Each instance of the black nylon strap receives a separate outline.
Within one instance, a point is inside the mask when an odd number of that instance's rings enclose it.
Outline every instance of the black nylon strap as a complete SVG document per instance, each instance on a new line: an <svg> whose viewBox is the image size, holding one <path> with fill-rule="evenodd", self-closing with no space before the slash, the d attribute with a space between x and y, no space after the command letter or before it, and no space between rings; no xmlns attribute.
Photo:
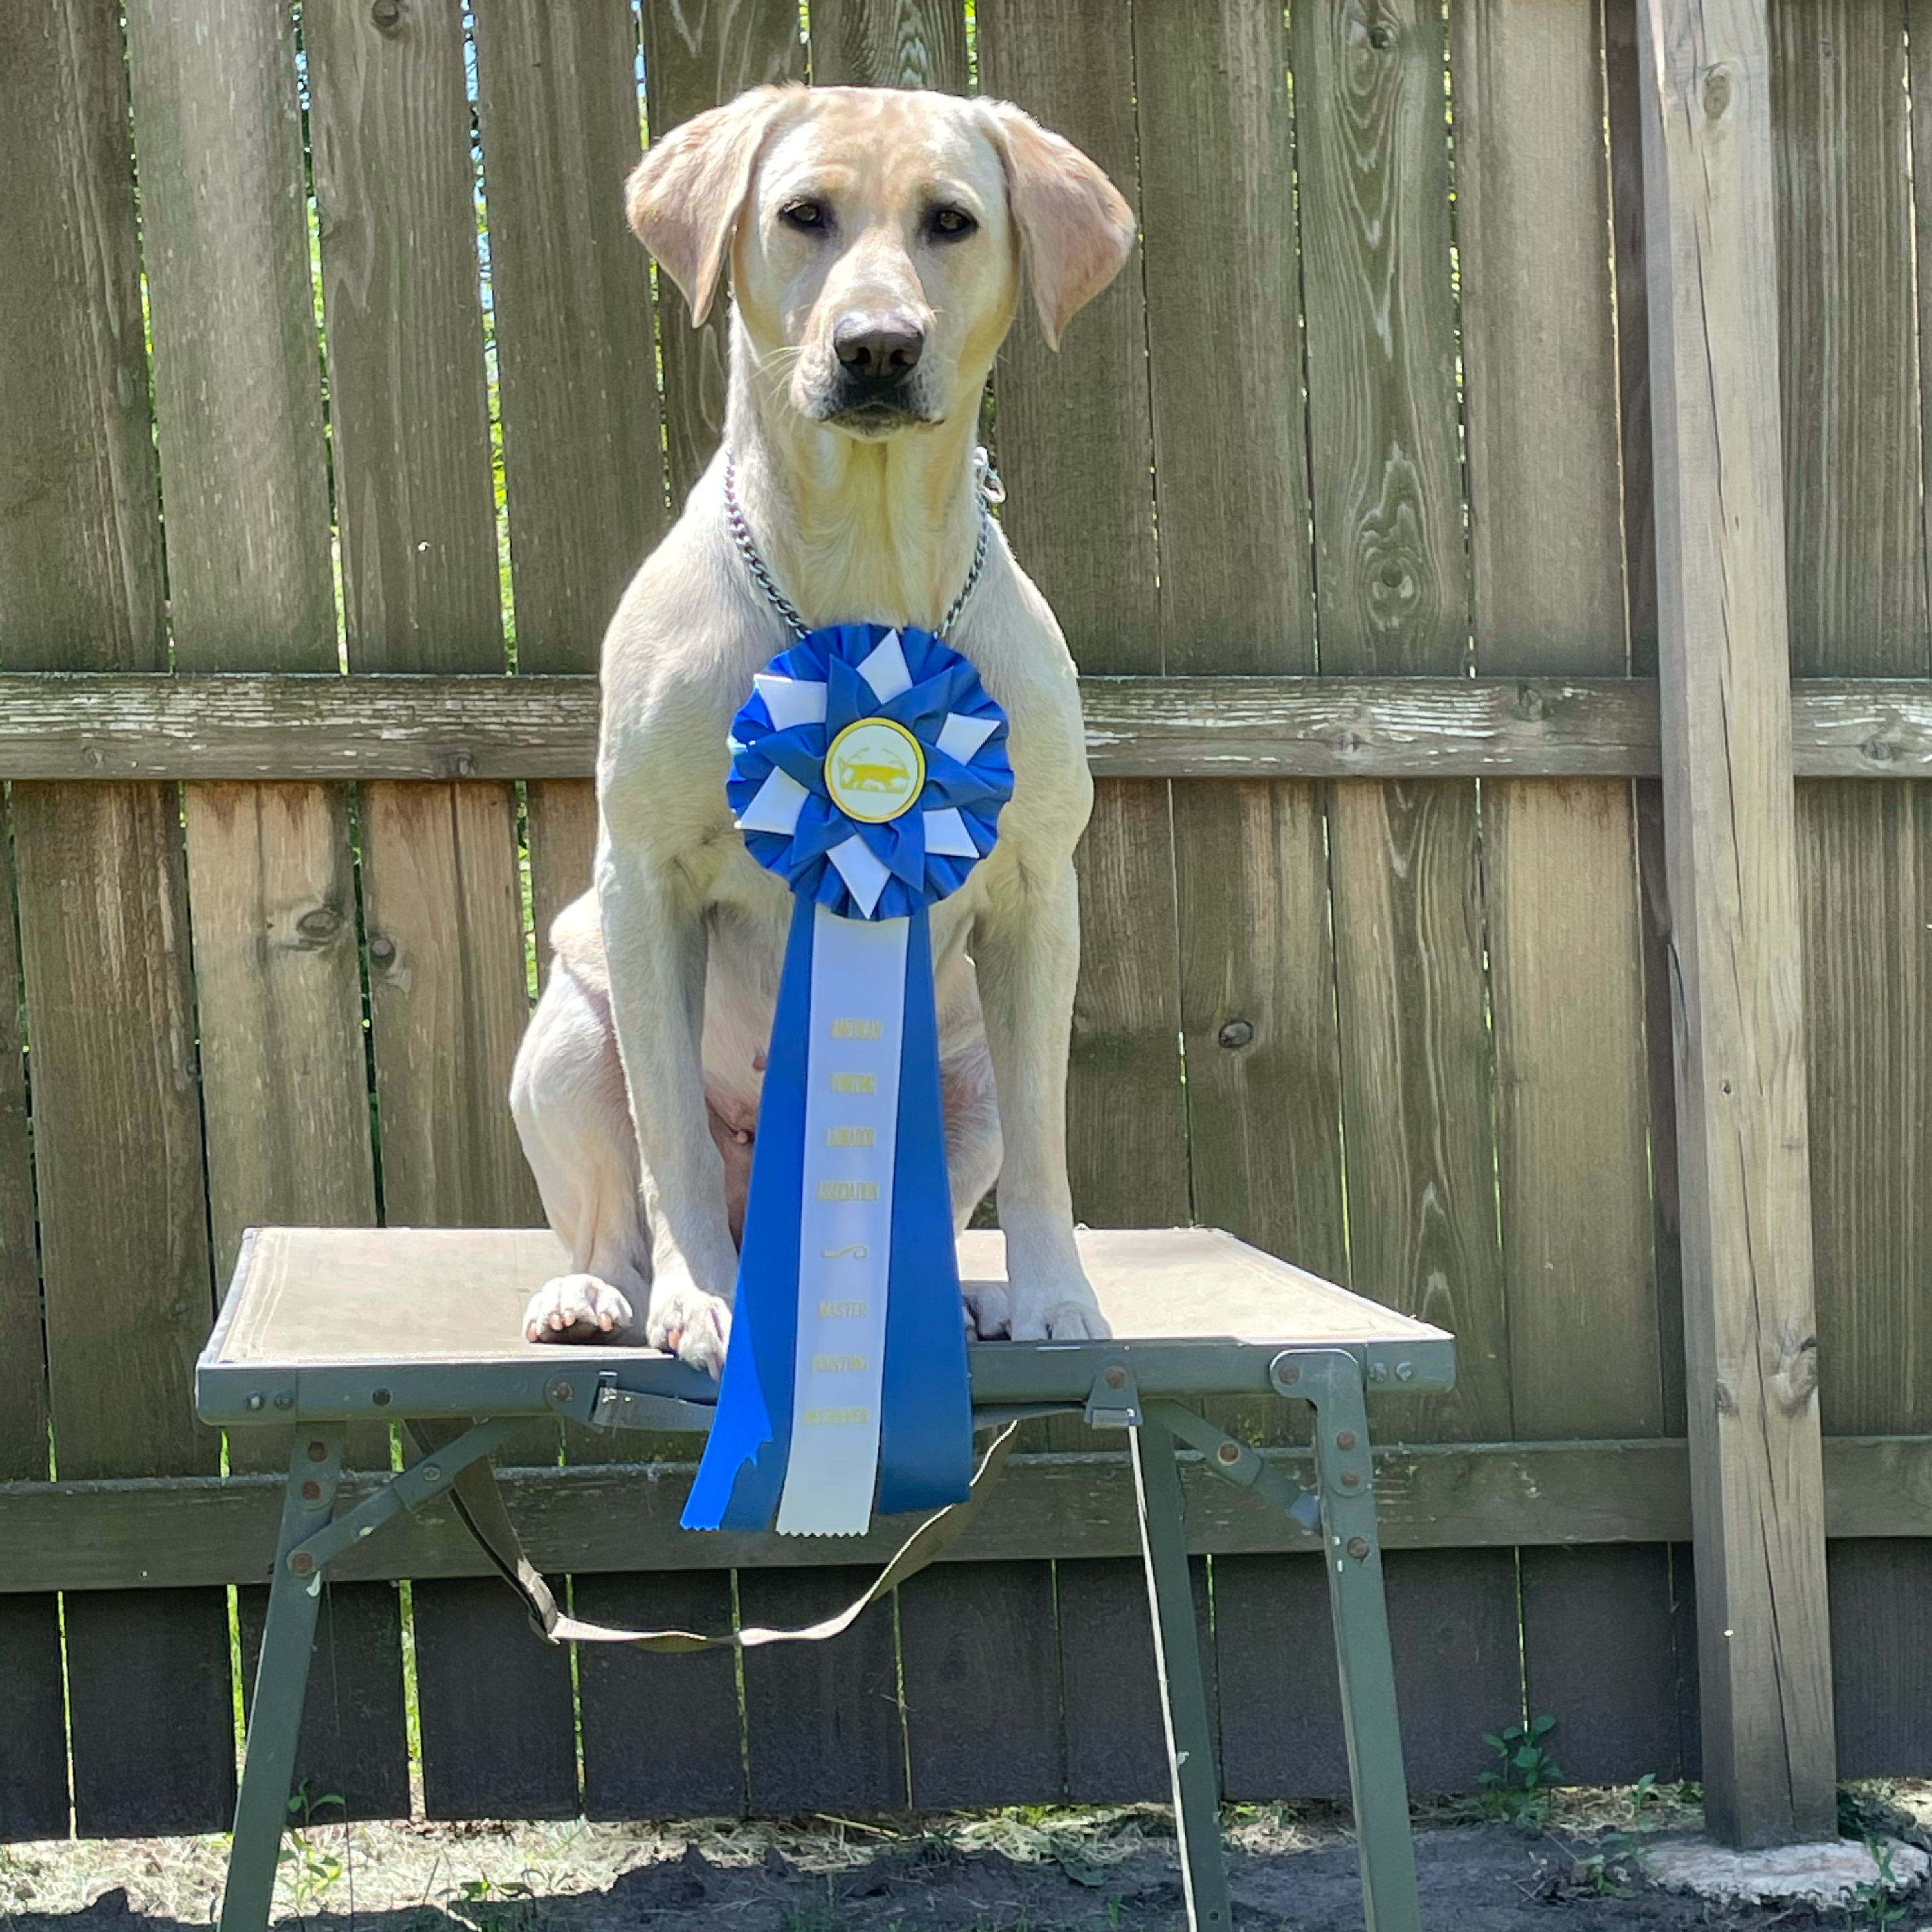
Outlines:
<svg viewBox="0 0 1932 1932"><path fill-rule="evenodd" d="M503 1580L521 1598L538 1632L549 1642L615 1642L659 1653L754 1648L774 1642L824 1640L846 1630L868 1607L934 1561L963 1533L982 1504L1012 1446L1018 1424L1005 1426L992 1442L974 1475L967 1499L937 1511L915 1531L865 1592L840 1612L817 1624L790 1629L752 1628L713 1635L676 1630L635 1630L584 1622L562 1612L549 1586L525 1556L488 1458L479 1459L453 1478L448 1493L458 1514ZM433 1454L464 1431L466 1422L410 1420L404 1426L421 1454Z"/></svg>

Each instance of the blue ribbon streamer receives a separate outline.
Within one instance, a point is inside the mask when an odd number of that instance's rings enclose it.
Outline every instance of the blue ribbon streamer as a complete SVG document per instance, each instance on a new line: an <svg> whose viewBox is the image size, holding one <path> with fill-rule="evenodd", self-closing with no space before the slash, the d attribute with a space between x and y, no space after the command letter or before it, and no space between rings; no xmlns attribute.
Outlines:
<svg viewBox="0 0 1932 1932"><path fill-rule="evenodd" d="M748 848L796 895L765 1073L732 1325L716 1420L682 1519L686 1528L760 1531L771 1525L784 1483L792 1432L800 1298L800 1242L816 908L842 917L906 918L908 928L875 1506L882 1513L933 1508L965 1496L971 1473L971 1411L945 1147L928 908L961 886L997 838L997 818L1012 788L1005 719L967 660L926 633L856 624L814 632L772 663L766 675L824 689L824 717L782 724L757 690L734 720L729 801L742 818L776 770L806 793L790 832L746 830ZM925 783L912 806L884 824L850 819L832 798L824 772L828 746L849 724L874 717L890 720L915 736L926 760ZM861 905L830 854L856 836L889 874L872 907ZM883 700L857 668L896 638L910 684ZM956 811L976 856L928 850L923 814ZM953 718L970 722L970 754L957 758L940 748L940 738Z"/></svg>

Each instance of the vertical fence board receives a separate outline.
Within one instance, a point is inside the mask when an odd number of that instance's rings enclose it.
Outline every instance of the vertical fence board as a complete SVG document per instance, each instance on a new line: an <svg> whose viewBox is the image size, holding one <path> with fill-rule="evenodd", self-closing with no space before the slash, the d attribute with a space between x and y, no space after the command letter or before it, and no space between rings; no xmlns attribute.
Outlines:
<svg viewBox="0 0 1932 1932"><path fill-rule="evenodd" d="M449 10L408 11L390 21L346 0L324 0L310 22L314 134L349 662L361 671L501 670L503 661L465 53L460 17ZM392 1224L530 1224L541 1214L507 1110L508 1071L528 1008L514 788L505 784L365 784L358 794L384 1217ZM577 1784L569 1674L472 1586L436 1581L413 1590L426 1800L435 1816L556 1814L575 1808ZM555 1430L535 1426L511 1454L554 1460ZM472 1678L517 1714L514 1726L495 1718Z"/></svg>
<svg viewBox="0 0 1932 1932"><path fill-rule="evenodd" d="M1771 9L1790 643L1793 675L1923 676L1931 666L1921 473L1924 404L1906 380L1928 297L1912 311L1914 244L1905 42L1907 8L1900 0L1804 0ZM1932 1076L1925 1060L1932 1014L1932 792L1923 784L1803 785L1796 818L1808 1044L1813 1234L1823 1424L1834 1432L1932 1430ZM1910 1659L1932 1636L1918 1546L1890 1543L1837 1546L1828 1567L1840 1775L1925 1764L1922 1671L1915 1700ZM1921 179L1917 240L1932 234ZM1918 47L1911 78L1932 79L1932 64Z"/></svg>
<svg viewBox="0 0 1932 1932"><path fill-rule="evenodd" d="M1668 1545L1620 1545L1524 1549L1520 1552L1526 1708L1532 1715L1553 1714L1559 1721L1547 1744L1569 1784L1603 1784L1633 1782L1651 1772L1662 1782L1690 1774L1682 1765L1677 1646Z"/></svg>
<svg viewBox="0 0 1932 1932"><path fill-rule="evenodd" d="M1932 1759L1932 1540L1912 1539L1841 1540L1829 1547L1828 1566L1832 1632L1836 1730L1840 1777L1923 1777Z"/></svg>
<svg viewBox="0 0 1932 1932"><path fill-rule="evenodd" d="M1451 12L1474 634L1478 667L1489 674L1622 675L1628 662L1618 485L1619 410L1600 35L1595 9L1504 1ZM1484 873L1497 1066L1499 1198L1515 1432L1528 1438L1648 1435L1661 1428L1664 1388L1653 1249L1641 903L1631 788L1623 782L1486 782L1482 791ZM1520 1553L1532 1709L1555 1713L1574 1741L1572 1776L1633 1778L1660 1766L1654 1740L1676 1731L1675 1660L1666 1550L1660 1545L1596 1564L1580 1593L1569 1552L1531 1548ZM1622 1634L1616 1647L1593 1640L1600 1626Z"/></svg>
<svg viewBox="0 0 1932 1932"><path fill-rule="evenodd" d="M1141 262L1137 251L1113 284L1074 319L1058 353L1046 350L1029 299L1024 299L994 374L998 454L1010 494L1002 526L1018 560L1052 605L1077 663L1090 673L1154 669L1160 664ZM1093 1226L1174 1225L1190 1220L1185 1114L1181 1090L1169 800L1164 782L1133 782L1097 785L1092 819L1076 861L1080 893L1082 963L1072 1016L1068 1085L1068 1159L1076 1216ZM1138 176L1132 38L1120 9L1096 0L1047 10L998 0L977 13L982 92L1011 100L1084 150L1136 205ZM946 1599L978 1631L975 1641L1016 1656L1052 1658L1057 1648L1049 1568L1043 1564L1030 1582L1003 1571L948 1581ZM945 1734L938 1700L926 1690L915 1700L908 1662L908 1732L916 1798L926 1791L988 1790L999 1748L976 1745L984 1762ZM1054 1749L1030 1732L1024 1782L1057 1794L1064 1776L1055 1699ZM940 1641L940 1598L929 1595L904 1615L926 1642ZM1058 1446L1093 1446L1083 1426L1073 1420L1045 1424L1040 1434ZM988 1628L998 1617L1015 1620L997 1641Z"/></svg>
<svg viewBox="0 0 1932 1932"><path fill-rule="evenodd" d="M145 8L130 15L130 57L140 152L176 663L185 670L331 670L338 663L320 380L293 41L287 20L243 0L232 0L197 21ZM210 1213L217 1281L225 1286L246 1226L368 1223L375 1211L347 792L338 785L190 784L184 794ZM352 1816L406 1814L409 1792L394 1592L379 1589L339 1654L325 1626L320 1672L374 1727L353 1750L313 1702L294 1782L340 1794ZM237 1471L286 1469L292 1430L236 1431L229 1460ZM358 1432L358 1459L387 1467L387 1431ZM265 1595L250 1591L244 1622L260 1621Z"/></svg>
<svg viewBox="0 0 1932 1932"><path fill-rule="evenodd" d="M907 1733L913 1804L921 1810L1058 1802L1065 1788L1065 1764L1059 1705L1052 1566L1042 1562L941 1565L910 1579L898 1593Z"/></svg>
<svg viewBox="0 0 1932 1932"><path fill-rule="evenodd" d="M1294 28L1320 665L1324 673L1459 673L1466 655L1468 594L1459 463L1440 14L1419 2L1382 10L1372 35L1341 0L1296 11ZM1384 1433L1483 1437L1508 1432L1508 1348L1496 1241L1476 804L1473 784L1345 783L1330 788L1330 835L1352 1283L1359 1291L1447 1325L1459 1336L1459 1381L1453 1395L1381 1405L1371 1423Z"/></svg>
<svg viewBox="0 0 1932 1932"><path fill-rule="evenodd" d="M1307 470L1295 235L1280 192L1294 167L1286 14L1232 3L1195 14L1156 5L1134 16L1152 422L1160 538L1160 625L1168 672L1301 674L1315 668ZM1316 788L1307 784L1238 785L1192 782L1173 787L1174 860L1193 1215L1332 1277L1346 1279L1338 1054L1322 820ZM1215 1418L1251 1439L1284 1440L1301 1419L1288 1406L1264 1400L1216 1406Z"/></svg>
<svg viewBox="0 0 1932 1932"><path fill-rule="evenodd" d="M10 864L0 864L0 1330L12 1339L0 1354L0 1480L44 1479L49 1472L46 1376L21 1041L24 1014L20 992ZM57 1598L44 1594L0 1598L0 1840L64 1835L69 1823L62 1657ZM0 59L8 56L5 36L0 32Z"/></svg>
<svg viewBox="0 0 1932 1932"><path fill-rule="evenodd" d="M1292 21L1309 391L1312 518L1323 673L1459 673L1466 658L1469 598L1459 449L1442 14L1420 0L1378 9L1372 32L1346 0L1297 8ZM1380 1402L1370 1423L1382 1436L1492 1437L1508 1432L1509 1346L1496 1226L1490 1040L1487 1031L1477 797L1472 783L1345 783L1328 790L1329 838L1352 1283L1358 1290L1450 1328L1459 1336L1459 1384L1451 1395ZM1440 1782L1446 1732L1460 1721L1463 1683L1420 1678L1404 1706L1412 1780L1419 1790ZM1480 1624L1491 1580L1479 1566L1437 1570L1446 1616ZM1420 1558L1403 1553L1386 1565L1391 1597L1401 1593ZM1217 1618L1217 1642L1244 1635Z"/></svg>
<svg viewBox="0 0 1932 1932"><path fill-rule="evenodd" d="M810 73L814 86L848 85L908 88L934 88L962 94L968 91L969 76L965 16L959 0L820 0L811 12Z"/></svg>
<svg viewBox="0 0 1932 1932"><path fill-rule="evenodd" d="M558 9L522 0L490 0L476 11L494 326L500 371L518 669L540 674L595 671L603 631L626 582L664 529L664 477L649 262L622 218L622 183L640 153L636 19L628 0ZM590 886L596 809L588 781L533 780L526 788L529 850L538 952L547 970L547 933L556 912Z"/></svg>
<svg viewBox="0 0 1932 1932"><path fill-rule="evenodd" d="M1832 1828L1834 1777L1819 1431L1796 836L1793 820L1780 434L1772 60L1761 0L1658 1L1640 22L1660 629L1662 760L1670 859L1687 1365L1707 1817L1714 1833L1740 1844L1802 1840Z"/></svg>
<svg viewBox="0 0 1932 1932"><path fill-rule="evenodd" d="M1326 1580L1318 1558L1295 1556L1216 1558L1214 1568L1225 1796L1230 1802L1346 1795L1349 1787ZM1472 1792L1490 1756L1481 1733L1515 1720L1522 1699L1515 1560L1509 1550L1408 1551L1387 1567L1387 1587L1395 1670L1409 1787L1414 1795Z"/></svg>
<svg viewBox="0 0 1932 1932"><path fill-rule="evenodd" d="M69 1477L178 1473L215 1467L219 1440L194 1423L190 1369L210 1319L211 1294L178 802L172 788L14 786L11 794L25 987L28 1005L51 1407L60 1473ZM112 11L64 4L9 16L0 31L0 146L9 184L0 230L0 661L10 668L159 669L166 662L160 556L122 45ZM217 1828L232 1803L234 1760L226 1700L209 1700L211 1673L226 1682L226 1604L222 1592L71 1594L65 1601L76 1821L82 1833ZM48 1766L36 1782L49 1804L59 1770Z"/></svg>
<svg viewBox="0 0 1932 1932"><path fill-rule="evenodd" d="M1631 674L1652 677L1658 673L1658 615L1640 95L1636 0L1605 0L1604 14L1607 130L1611 170L1611 218L1620 399L1624 565ZM1682 1287L1669 944L1669 914L1662 794L1659 781L1639 780L1634 788L1643 926L1645 1028L1647 1048L1653 1239L1666 1433L1685 1431Z"/></svg>
<svg viewBox="0 0 1932 1932"><path fill-rule="evenodd" d="M1023 305L995 374L1000 457L1010 494L1003 524L1018 559L1052 605L1081 669L1090 674L1156 671L1162 663L1154 541L1141 261L1138 251L1114 284L1074 320L1058 356L1046 348L1030 308ZM1080 855L1083 972L1075 1008L1069 1090L1069 1154L1077 1214L1095 1225L1164 1225L1187 1220L1186 1128L1180 1077L1171 838L1166 784L1135 780L1098 785L1092 824ZM982 88L1013 100L1083 148L1105 169L1131 204L1138 199L1131 45L1118 9L1100 0L1042 9L996 0L979 14Z"/></svg>
<svg viewBox="0 0 1932 1932"><path fill-rule="evenodd" d="M806 60L797 8L785 0L713 0L695 8L672 0L643 0L642 34L650 128L658 134L754 86L804 80ZM674 513L681 510L689 489L712 459L722 433L726 386L727 317L721 301L702 328L694 331L683 298L665 277L659 280L658 332L662 354L670 503Z"/></svg>
<svg viewBox="0 0 1932 1932"><path fill-rule="evenodd" d="M1060 1631L1059 1668L1066 1742L1066 1797L1073 1803L1172 1802L1173 1796L1144 1566L1138 1558L1063 1560L1054 1566ZM1217 1761L1219 1709L1207 1564L1197 1558L1191 1566L1198 1642Z"/></svg>
<svg viewBox="0 0 1932 1932"><path fill-rule="evenodd" d="M541 1642L516 1596L494 1576L414 1586L425 1814L432 1820L568 1818L579 1810L570 1656L563 1647ZM425 1595L433 1597L435 1609L424 1618Z"/></svg>
<svg viewBox="0 0 1932 1932"><path fill-rule="evenodd" d="M729 1652L661 1656L620 1646L592 1642L578 1648L586 1816L610 1820L740 1815L746 1804L736 1667ZM732 1580L726 1571L676 1571L652 1574L578 1575L574 1580L572 1609L578 1618L626 1627L720 1632L732 1625Z"/></svg>
<svg viewBox="0 0 1932 1932"><path fill-rule="evenodd" d="M893 1603L875 1604L838 1637L823 1642L776 1643L746 1652L742 1661L749 1808L754 1816L784 1816L803 1812L900 1810L907 1804L904 1732L900 1702ZM793 1628L820 1620L846 1606L873 1580L874 1573L857 1567L742 1571L739 1576L740 1618L744 1627Z"/></svg>
<svg viewBox="0 0 1932 1932"><path fill-rule="evenodd" d="M404 1682L400 1660L399 1590L393 1582L325 1582L312 1652L292 1788L305 1794L316 1822L333 1822L340 1818L407 1818L411 1802ZM254 1692L268 1599L266 1588L247 1588L237 1592L244 1710L252 1718Z"/></svg>

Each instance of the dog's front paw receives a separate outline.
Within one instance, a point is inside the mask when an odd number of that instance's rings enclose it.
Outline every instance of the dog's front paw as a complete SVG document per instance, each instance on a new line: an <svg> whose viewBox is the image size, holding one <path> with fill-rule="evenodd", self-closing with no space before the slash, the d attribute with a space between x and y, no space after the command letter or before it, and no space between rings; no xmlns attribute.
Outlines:
<svg viewBox="0 0 1932 1932"><path fill-rule="evenodd" d="M1111 1329L1089 1286L1084 1282L1051 1290L1038 1298L1015 1294L1010 1332L1012 1340L1069 1342L1106 1340L1112 1335Z"/></svg>
<svg viewBox="0 0 1932 1932"><path fill-rule="evenodd" d="M722 1298L704 1292L687 1280L681 1281L661 1281L652 1293L646 1334L649 1346L677 1355L680 1359L717 1377L721 1375L730 1333L732 1310Z"/></svg>
<svg viewBox="0 0 1932 1932"><path fill-rule="evenodd" d="M1004 1338L1010 1334L1012 1320L1012 1297L1006 1285L998 1283L970 1283L962 1288L963 1314L968 1339L987 1340Z"/></svg>
<svg viewBox="0 0 1932 1932"><path fill-rule="evenodd" d="M561 1342L596 1340L628 1328L634 1317L632 1305L622 1292L591 1274L575 1273L552 1279L530 1300L524 1316L525 1334L529 1341Z"/></svg>

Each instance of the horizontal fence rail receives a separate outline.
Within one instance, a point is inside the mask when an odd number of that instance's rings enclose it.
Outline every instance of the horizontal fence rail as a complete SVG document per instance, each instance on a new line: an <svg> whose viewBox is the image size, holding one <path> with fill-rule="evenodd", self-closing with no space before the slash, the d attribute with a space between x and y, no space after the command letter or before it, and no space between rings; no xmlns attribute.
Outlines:
<svg viewBox="0 0 1932 1932"><path fill-rule="evenodd" d="M1682 1542L1690 1535L1690 1472L1685 1442L1665 1438L1388 1446L1375 1450L1376 1486L1384 1544L1395 1550ZM0 1484L0 1592L190 1587L268 1573L274 1550L284 1479L262 1475ZM518 1468L500 1473L506 1502L535 1563L551 1574L880 1563L892 1556L904 1533L894 1525L837 1544L682 1531L677 1522L694 1465L677 1462ZM982 1514L944 1560L981 1562L1127 1557L1139 1551L1131 1469L1117 1454L1052 1453L1016 1456L1001 1479L998 1507ZM1932 1438L1828 1438L1824 1456L1827 1533L1840 1539L1932 1537ZM1220 1556L1316 1551L1321 1538L1187 1456L1181 1466L1188 1532L1193 1552ZM392 1524L378 1539L346 1552L331 1571L338 1581L481 1576L494 1573L452 1511L430 1508ZM1292 1481L1312 1482L1312 1460L1305 1452L1263 1451ZM370 1492L377 1478L345 1477L345 1510Z"/></svg>
<svg viewBox="0 0 1932 1932"><path fill-rule="evenodd" d="M583 676L22 674L0 675L0 781L446 780L582 778L594 772L598 702L596 680ZM1657 685L1646 679L1203 677L1088 676L1080 683L1091 769L1100 777L1169 778L1654 778L1660 771ZM1806 680L1792 683L1792 771L1802 779L1932 777L1932 683L1922 680Z"/></svg>

